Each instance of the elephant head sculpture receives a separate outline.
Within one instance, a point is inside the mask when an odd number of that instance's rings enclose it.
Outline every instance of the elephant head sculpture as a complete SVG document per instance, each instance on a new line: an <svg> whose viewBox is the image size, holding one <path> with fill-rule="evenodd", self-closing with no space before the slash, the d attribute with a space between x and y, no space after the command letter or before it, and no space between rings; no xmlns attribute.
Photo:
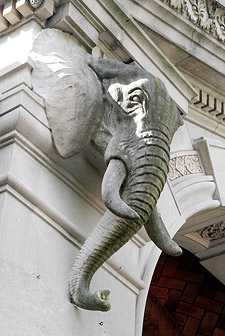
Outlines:
<svg viewBox="0 0 225 336"><path fill-rule="evenodd" d="M182 123L182 119L174 102L167 92L166 88L160 80L141 68L106 59L96 59L80 50L69 35L53 29L40 32L35 41L33 49L33 56L35 63L33 74L33 85L35 91L45 97L46 103L46 111L56 147L62 156L69 157L79 152L91 141L104 155L107 167L102 184L102 198L108 209L82 247L76 259L69 277L69 290L72 302L77 306L85 309L105 311L110 310L110 304L108 298L109 290L104 290L91 294L89 287L93 275L101 265L125 244L144 225L150 237L159 248L172 255L178 255L182 252L179 247L169 236L166 229L159 219L155 206L166 181L170 156L170 143L175 132Z"/></svg>

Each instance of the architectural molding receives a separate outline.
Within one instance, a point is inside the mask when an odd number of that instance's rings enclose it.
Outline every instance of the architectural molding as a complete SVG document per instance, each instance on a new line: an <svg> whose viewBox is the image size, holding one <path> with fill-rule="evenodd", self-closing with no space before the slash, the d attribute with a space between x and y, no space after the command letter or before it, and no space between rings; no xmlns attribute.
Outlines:
<svg viewBox="0 0 225 336"><path fill-rule="evenodd" d="M173 181L179 178L184 176L196 174L200 174L204 172L199 155L196 151L195 153L182 155L174 156L176 157L171 158L169 165L169 170L168 177L169 181Z"/></svg>
<svg viewBox="0 0 225 336"><path fill-rule="evenodd" d="M7 192L17 199L21 202L33 212L39 216L44 219L45 222L51 226L65 238L75 245L80 248L83 243L87 238L85 233L77 226L66 217L61 214L57 209L44 201L28 187L24 184L18 179L10 173L0 175L0 193ZM145 288L145 283L139 278L133 274L132 274L114 258L107 261L102 267L104 268L124 284L132 291L137 295L139 294L139 291Z"/></svg>
<svg viewBox="0 0 225 336"><path fill-rule="evenodd" d="M201 82L189 75L188 74L188 78L195 88L198 94L189 104L189 111L188 115L183 118L203 128L220 137L225 138L225 95L220 92L215 90L211 87L205 85Z"/></svg>
<svg viewBox="0 0 225 336"><path fill-rule="evenodd" d="M66 185L74 192L84 199L87 203L102 215L104 213L105 209L101 201L100 201L87 191L83 185L82 185L73 177L52 160L48 157L40 150L26 138L21 134L18 131L14 130L0 137L0 147L2 148L14 143L21 147L24 150L32 157L44 167L54 174L58 179Z"/></svg>
<svg viewBox="0 0 225 336"><path fill-rule="evenodd" d="M163 0L163 2L170 6L173 9L177 11L186 17L195 25L202 29L216 38L220 41L224 43L225 41L225 7L218 2L210 0L202 0L198 1L196 0Z"/></svg>
<svg viewBox="0 0 225 336"><path fill-rule="evenodd" d="M147 0L126 0L125 2L130 4L129 11L132 16L152 32L166 40L172 45L175 45L187 54L180 60L176 62L177 67L181 70L183 69L182 64L190 61L190 67L195 59L202 64L207 64L207 69L212 68L215 73L217 72L222 75L224 75L224 59L225 55L224 48L224 44L219 41L199 27L195 25L189 20L178 12L174 10L161 0L155 0L150 2ZM193 70L197 72L196 65ZM173 25L175 21L177 25Z"/></svg>
<svg viewBox="0 0 225 336"><path fill-rule="evenodd" d="M11 0L7 0L5 1L1 1L0 6L0 33L17 24L33 16L42 22L46 20L53 15L54 11L54 7L55 5L54 0L15 0L17 1Z"/></svg>
<svg viewBox="0 0 225 336"><path fill-rule="evenodd" d="M225 121L225 97L221 99L219 99L211 94L207 92L207 89L202 89L195 87L198 92L198 96L193 99L192 101L195 107L196 107L202 110L201 111L210 113L208 114L214 116L220 120L221 120ZM225 127L225 122L224 125Z"/></svg>

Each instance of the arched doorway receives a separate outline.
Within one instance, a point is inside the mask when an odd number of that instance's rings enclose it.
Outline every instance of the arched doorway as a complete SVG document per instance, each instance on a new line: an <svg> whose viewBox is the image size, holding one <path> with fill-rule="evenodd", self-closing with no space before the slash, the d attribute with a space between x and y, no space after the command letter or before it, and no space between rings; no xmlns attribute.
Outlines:
<svg viewBox="0 0 225 336"><path fill-rule="evenodd" d="M225 286L200 264L197 257L185 249L183 255L177 258L161 254L155 269L152 279L146 304L143 328L143 336L162 336L169 335L176 336L180 335L189 336L220 336L225 335Z"/></svg>

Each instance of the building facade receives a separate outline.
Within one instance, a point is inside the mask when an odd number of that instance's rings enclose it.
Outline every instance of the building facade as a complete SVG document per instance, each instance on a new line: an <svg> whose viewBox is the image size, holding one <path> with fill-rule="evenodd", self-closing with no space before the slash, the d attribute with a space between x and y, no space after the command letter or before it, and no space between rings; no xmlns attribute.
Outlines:
<svg viewBox="0 0 225 336"><path fill-rule="evenodd" d="M225 189L225 91L225 3L206 0L200 2L187 0L83 0L64 1L44 0L0 0L0 204L0 324L3 336L16 335L76 335L83 336L118 335L141 336L146 300L153 273L161 252L149 239L143 228L120 250L102 266L93 279L93 290L102 285L111 289L111 310L106 313L81 310L71 305L68 295L68 274L81 245L88 236L105 210L101 197L101 182L105 167L102 156L90 145L73 157L64 159L56 152L45 110L46 106L45 99L34 90L32 79L35 64L34 51L34 42L40 32L49 29L56 29L70 34L74 44L87 53L98 58L113 59L124 63L143 68L162 80L184 119L184 125L178 129L172 141L170 167L167 182L157 204L157 209L161 219L170 234L178 244L193 253L202 265L220 281L225 284L224 262L225 258ZM47 46L47 42L43 40L43 51Z"/></svg>

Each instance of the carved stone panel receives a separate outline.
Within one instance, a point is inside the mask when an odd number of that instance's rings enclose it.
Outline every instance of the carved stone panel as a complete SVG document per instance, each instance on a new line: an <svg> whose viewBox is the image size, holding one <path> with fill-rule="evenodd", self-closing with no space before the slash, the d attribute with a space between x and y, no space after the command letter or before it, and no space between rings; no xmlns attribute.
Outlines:
<svg viewBox="0 0 225 336"><path fill-rule="evenodd" d="M225 237L225 221L221 221L221 222L216 223L206 227L204 229L198 230L196 232L198 235L210 242L216 240L220 239Z"/></svg>
<svg viewBox="0 0 225 336"><path fill-rule="evenodd" d="M203 168L198 154L194 154L184 155L177 156L171 159L169 165L169 169L168 178L171 182L179 178L187 175L203 173Z"/></svg>

